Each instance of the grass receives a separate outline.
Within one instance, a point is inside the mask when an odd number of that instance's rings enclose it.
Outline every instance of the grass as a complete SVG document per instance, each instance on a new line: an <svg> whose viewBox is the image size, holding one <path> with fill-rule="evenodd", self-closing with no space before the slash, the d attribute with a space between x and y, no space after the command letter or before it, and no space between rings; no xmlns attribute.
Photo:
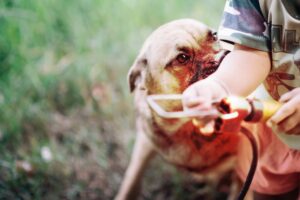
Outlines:
<svg viewBox="0 0 300 200"><path fill-rule="evenodd" d="M158 26L173 19L184 18L195 18L217 28L221 15L224 2L199 0L165 0L119 0L115 1L105 0L66 1L52 0L1 0L0 6L0 199L111 199L115 194L127 164L134 139L134 116L131 99L126 81L126 74L145 38ZM143 199L181 199L187 188L181 188L183 178L168 166L153 164L152 168L157 170L149 170L145 183L148 189L142 192ZM163 176L171 179L157 184L154 179ZM47 149L51 159L43 154L43 149Z"/></svg>

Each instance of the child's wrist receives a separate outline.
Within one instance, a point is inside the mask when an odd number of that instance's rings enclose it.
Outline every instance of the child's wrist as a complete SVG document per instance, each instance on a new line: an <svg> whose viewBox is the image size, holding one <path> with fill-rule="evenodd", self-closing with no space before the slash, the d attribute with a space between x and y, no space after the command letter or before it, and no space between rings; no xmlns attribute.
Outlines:
<svg viewBox="0 0 300 200"><path fill-rule="evenodd" d="M212 83L216 89L214 93L215 93L216 98L221 98L219 99L230 96L231 93L227 85L221 80L217 78L213 77L210 77L206 80Z"/></svg>

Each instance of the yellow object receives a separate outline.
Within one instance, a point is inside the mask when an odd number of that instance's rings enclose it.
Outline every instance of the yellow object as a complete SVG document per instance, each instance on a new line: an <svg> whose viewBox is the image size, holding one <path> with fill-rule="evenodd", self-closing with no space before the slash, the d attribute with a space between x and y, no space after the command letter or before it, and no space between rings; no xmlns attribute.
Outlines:
<svg viewBox="0 0 300 200"><path fill-rule="evenodd" d="M231 96L223 99L218 106L218 109L221 113L226 114L237 112L239 116L237 117L244 121L253 122L267 121L270 117L276 113L278 109L282 106L282 104L276 101L272 100L267 100L267 101L256 99L247 99L240 97Z"/></svg>
<svg viewBox="0 0 300 200"><path fill-rule="evenodd" d="M221 100L216 106L221 115L215 120L215 130L218 132L236 132L240 129L240 125L242 121L250 122L255 123L260 122L264 122L270 118L281 106L280 102L272 101L264 101L256 99L248 99L234 96L230 96Z"/></svg>
<svg viewBox="0 0 300 200"><path fill-rule="evenodd" d="M263 105L263 115L261 121L266 121L273 115L277 112L282 105L282 104L276 101L268 100L270 101L261 101L261 102Z"/></svg>

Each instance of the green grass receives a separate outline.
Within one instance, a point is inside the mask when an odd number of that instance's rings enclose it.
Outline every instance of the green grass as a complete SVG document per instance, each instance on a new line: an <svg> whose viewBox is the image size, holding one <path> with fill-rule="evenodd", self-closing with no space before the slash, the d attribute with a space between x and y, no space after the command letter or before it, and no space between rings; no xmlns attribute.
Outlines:
<svg viewBox="0 0 300 200"><path fill-rule="evenodd" d="M131 98L126 81L126 74L145 38L158 26L173 19L184 18L194 18L202 21L215 28L219 25L224 1L188 0L142 0L89 0L79 1L67 0L63 1L57 0L1 0L0 5L0 195L0 199L111 199L116 191L128 160L134 137L134 117ZM42 147L50 147L53 159L48 163L40 156ZM28 172L17 164L27 162L34 168ZM174 179L172 190L178 197L178 179ZM157 175L172 173L167 169L161 169ZM154 199L146 192L144 199Z"/></svg>

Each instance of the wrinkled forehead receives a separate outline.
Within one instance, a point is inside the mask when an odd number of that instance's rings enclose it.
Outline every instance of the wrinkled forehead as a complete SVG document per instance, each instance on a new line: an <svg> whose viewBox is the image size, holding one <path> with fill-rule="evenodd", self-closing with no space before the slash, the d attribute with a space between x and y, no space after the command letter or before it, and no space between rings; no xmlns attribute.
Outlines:
<svg viewBox="0 0 300 200"><path fill-rule="evenodd" d="M167 61L174 55L181 51L191 50L196 51L201 49L201 45L207 41L207 37L212 34L210 29L206 26L200 23L190 22L185 22L181 23L173 23L167 24L161 27L154 32L149 39L148 46L148 53L149 60L159 60L152 57L158 57L162 60L160 62Z"/></svg>
<svg viewBox="0 0 300 200"><path fill-rule="evenodd" d="M200 45L203 40L205 40L207 36L210 32L209 28L203 24L192 21L178 21L172 22L162 26L155 31L152 35L151 38L152 42L157 44L154 46L164 46L185 45L186 47L195 48L199 48L199 43Z"/></svg>

